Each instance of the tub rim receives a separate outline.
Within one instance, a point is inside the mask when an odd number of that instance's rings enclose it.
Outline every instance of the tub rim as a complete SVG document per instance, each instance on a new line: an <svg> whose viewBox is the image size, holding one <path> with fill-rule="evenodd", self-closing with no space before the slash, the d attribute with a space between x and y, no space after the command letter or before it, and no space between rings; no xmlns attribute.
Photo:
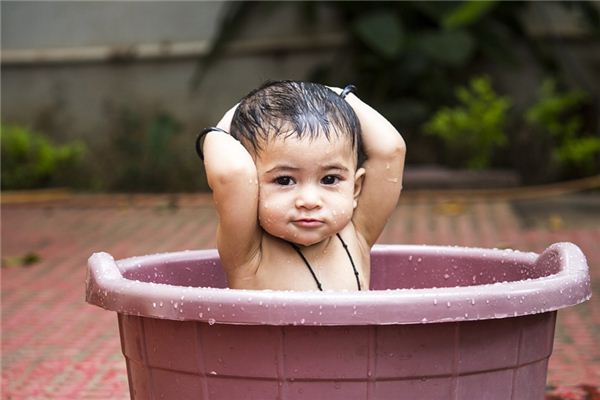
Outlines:
<svg viewBox="0 0 600 400"><path fill-rule="evenodd" d="M86 285L86 302L119 313L163 319L230 324L271 325L376 325L451 322L513 317L553 311L584 302L591 297L590 277L586 259L580 249L571 242L554 243L541 253L471 247L418 245L375 245L372 253L400 251L424 255L444 253L449 255L496 256L503 254L528 263L539 262L542 258L559 264L558 273L538 278L509 282L467 286L414 289L374 290L364 292L348 291L299 291L247 290L222 288L188 287L131 280L122 276L127 269L146 261L180 261L219 257L215 249L163 253L126 258L117 261L108 253L95 253L89 258Z"/></svg>

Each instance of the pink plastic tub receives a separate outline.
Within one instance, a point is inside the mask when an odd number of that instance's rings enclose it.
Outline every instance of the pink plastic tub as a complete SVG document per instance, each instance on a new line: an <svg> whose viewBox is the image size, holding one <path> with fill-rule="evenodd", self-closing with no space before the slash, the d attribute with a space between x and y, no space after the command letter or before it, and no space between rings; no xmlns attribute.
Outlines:
<svg viewBox="0 0 600 400"><path fill-rule="evenodd" d="M585 257L574 244L562 243L552 245L540 255L507 250L422 246L376 246L372 253L371 292L307 292L228 290L216 251L192 251L144 256L116 261L107 253L96 253L90 258L87 285L87 302L118 313L122 347L126 360L132 399L543 399L548 359L552 350L556 310L583 302L590 297L590 280Z"/></svg>

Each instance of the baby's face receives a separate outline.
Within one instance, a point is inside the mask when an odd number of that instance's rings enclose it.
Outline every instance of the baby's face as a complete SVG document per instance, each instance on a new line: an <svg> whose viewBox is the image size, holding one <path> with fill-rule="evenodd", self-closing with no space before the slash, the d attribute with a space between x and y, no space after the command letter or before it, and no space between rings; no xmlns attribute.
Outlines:
<svg viewBox="0 0 600 400"><path fill-rule="evenodd" d="M315 244L340 231L350 222L356 204L355 199L359 192L364 169L356 170L356 156L348 137L338 137L334 134L329 140L321 136L315 139L299 139L295 137L284 138L276 137L263 144L260 152L255 157L259 182L259 222L263 229L272 235L297 244L307 246Z"/></svg>

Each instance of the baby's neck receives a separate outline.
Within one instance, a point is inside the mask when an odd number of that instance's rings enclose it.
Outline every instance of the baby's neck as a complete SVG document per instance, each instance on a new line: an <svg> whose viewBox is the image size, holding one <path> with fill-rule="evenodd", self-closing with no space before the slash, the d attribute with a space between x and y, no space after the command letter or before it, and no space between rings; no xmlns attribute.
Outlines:
<svg viewBox="0 0 600 400"><path fill-rule="evenodd" d="M321 241L310 245L305 245L297 243L283 239L282 240L286 241L297 247L300 251L310 253L318 253L322 254L327 252L332 243L334 236L329 236Z"/></svg>

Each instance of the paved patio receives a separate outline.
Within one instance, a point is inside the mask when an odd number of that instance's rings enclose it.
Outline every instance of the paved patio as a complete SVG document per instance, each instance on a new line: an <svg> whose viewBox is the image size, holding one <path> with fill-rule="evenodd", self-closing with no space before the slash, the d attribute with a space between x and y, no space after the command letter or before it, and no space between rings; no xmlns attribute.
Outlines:
<svg viewBox="0 0 600 400"><path fill-rule="evenodd" d="M58 192L44 196L28 197L2 207L2 399L128 399L127 375L120 349L116 315L84 303L84 285L87 258L95 251L106 251L118 258L151 253L215 247L216 214L207 195L149 196L71 195ZM481 196L466 193L432 192L405 193L379 243L431 244L510 248L539 252L555 241L573 241L586 253L592 274L594 297L585 304L559 312L554 351L550 361L548 385L600 384L600 194L552 197L540 192L530 199L512 194L513 198L491 193Z"/></svg>

